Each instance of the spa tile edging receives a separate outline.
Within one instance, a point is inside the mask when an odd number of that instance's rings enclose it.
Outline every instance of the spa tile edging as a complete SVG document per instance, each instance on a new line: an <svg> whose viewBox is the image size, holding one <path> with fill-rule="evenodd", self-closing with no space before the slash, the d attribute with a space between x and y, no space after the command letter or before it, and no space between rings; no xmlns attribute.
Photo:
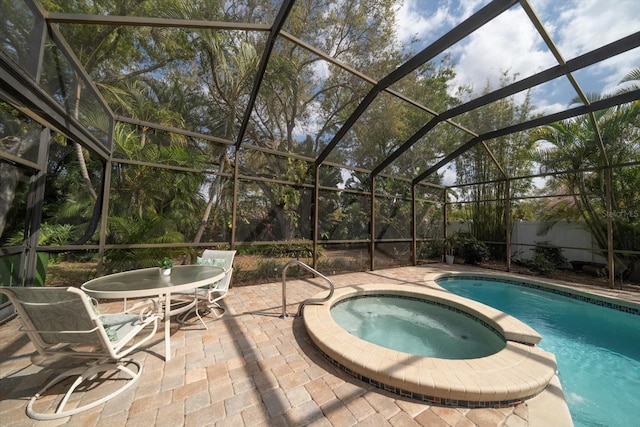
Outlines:
<svg viewBox="0 0 640 427"><path fill-rule="evenodd" d="M532 345L539 340L539 335L528 326L487 306L446 292L413 285L391 288L387 285L370 284L337 289L331 300L322 304L305 306L303 319L309 335L324 357L341 370L376 387L427 403L470 408L511 406L535 396L544 390L557 371L554 355ZM468 310L476 317L500 331L502 336L513 335L524 339L520 342L507 341L504 349L492 355L477 359L447 360L412 355L381 347L353 336L336 324L330 313L330 307L342 299L356 295L378 294L384 290L395 295L412 295L444 304L448 302L457 310L462 310L469 302Z"/></svg>
<svg viewBox="0 0 640 427"><path fill-rule="evenodd" d="M393 387L360 374L345 366L331 357L318 348L321 355L330 363L342 371L356 378L381 390L387 391L400 396L413 399L428 404L446 406L459 407L471 409L482 408L502 408L514 406L523 403L525 399L516 399L500 401L471 401L443 398L405 390L401 388ZM537 394L529 397L530 398L537 396Z"/></svg>

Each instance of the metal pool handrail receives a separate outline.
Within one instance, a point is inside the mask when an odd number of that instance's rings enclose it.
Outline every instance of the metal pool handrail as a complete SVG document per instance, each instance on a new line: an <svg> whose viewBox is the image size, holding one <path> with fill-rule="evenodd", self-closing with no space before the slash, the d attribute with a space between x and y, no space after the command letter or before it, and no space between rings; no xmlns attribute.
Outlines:
<svg viewBox="0 0 640 427"><path fill-rule="evenodd" d="M301 302L295 317L301 317L304 305L311 303L319 303L327 301L333 296L334 290L334 285L331 280L319 272L306 264L298 260L290 260L284 267L282 273L282 314L278 317L283 318L289 317L286 311L286 273L289 267L296 264L315 275L324 279L329 283L329 294L323 298L313 298L307 299Z"/></svg>

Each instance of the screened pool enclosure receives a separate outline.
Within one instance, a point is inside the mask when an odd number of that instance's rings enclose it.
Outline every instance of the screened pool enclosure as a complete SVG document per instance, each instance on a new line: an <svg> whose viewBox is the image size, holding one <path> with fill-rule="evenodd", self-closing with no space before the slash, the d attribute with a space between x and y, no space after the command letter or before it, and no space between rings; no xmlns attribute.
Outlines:
<svg viewBox="0 0 640 427"><path fill-rule="evenodd" d="M418 8L436 7L444 19L422 31L407 26L400 4L393 0L293 1L66 1L0 1L0 249L3 286L47 282L46 265L68 263L91 265L92 275L153 265L164 256L188 263L204 248L231 248L256 261L251 266L240 263L234 280L276 279L281 257L299 256L326 274L441 261L447 235L458 234L486 252L480 262L490 259L510 270L512 261L536 263L539 253L554 253L566 262L593 263L611 287L638 277L640 253L640 13L634 1L560 2L501 0L473 2L471 10L456 2L405 2ZM602 8L630 17L610 32L582 25L572 14L603 20ZM536 232L514 244L514 223L536 223ZM545 232L560 223L573 224L588 237L577 241L571 233ZM531 51L512 51L521 36L530 38ZM482 55L479 40L493 40ZM569 15L565 28L554 20ZM514 61L496 65L497 58Z"/></svg>

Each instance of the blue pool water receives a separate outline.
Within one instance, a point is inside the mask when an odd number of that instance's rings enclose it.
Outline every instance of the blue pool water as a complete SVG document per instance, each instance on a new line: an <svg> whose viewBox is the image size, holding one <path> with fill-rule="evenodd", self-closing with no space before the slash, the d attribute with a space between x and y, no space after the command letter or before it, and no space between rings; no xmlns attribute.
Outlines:
<svg viewBox="0 0 640 427"><path fill-rule="evenodd" d="M494 332L480 323L457 312L417 299L411 299L390 295L382 296L361 296L342 301L331 308L331 314L336 323L353 335L372 343L395 350L421 356L445 359L469 359L483 357L498 352L506 346L504 340Z"/></svg>
<svg viewBox="0 0 640 427"><path fill-rule="evenodd" d="M440 286L456 294L481 302L513 316L534 328L542 337L540 347L555 354L561 383L575 426L640 426L640 316L622 312L536 289L492 281L471 279L446 279L437 282Z"/></svg>

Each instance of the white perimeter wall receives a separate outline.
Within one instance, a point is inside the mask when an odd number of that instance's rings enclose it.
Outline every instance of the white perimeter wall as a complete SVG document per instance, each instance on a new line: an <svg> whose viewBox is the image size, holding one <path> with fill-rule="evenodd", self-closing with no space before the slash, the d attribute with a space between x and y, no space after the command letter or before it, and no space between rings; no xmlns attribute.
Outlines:
<svg viewBox="0 0 640 427"><path fill-rule="evenodd" d="M537 221L513 221L511 238L512 248L511 252L513 257L530 260L533 256L533 246L538 242L549 241L552 245L562 248L562 254L569 261L579 261L603 263L607 263L607 259L596 252L598 246L587 229L585 223L567 222L558 222L549 230L545 233L540 234L543 230L544 223ZM456 222L449 225L449 232L464 231L470 231L470 224ZM570 248L587 248L585 249L568 249Z"/></svg>

